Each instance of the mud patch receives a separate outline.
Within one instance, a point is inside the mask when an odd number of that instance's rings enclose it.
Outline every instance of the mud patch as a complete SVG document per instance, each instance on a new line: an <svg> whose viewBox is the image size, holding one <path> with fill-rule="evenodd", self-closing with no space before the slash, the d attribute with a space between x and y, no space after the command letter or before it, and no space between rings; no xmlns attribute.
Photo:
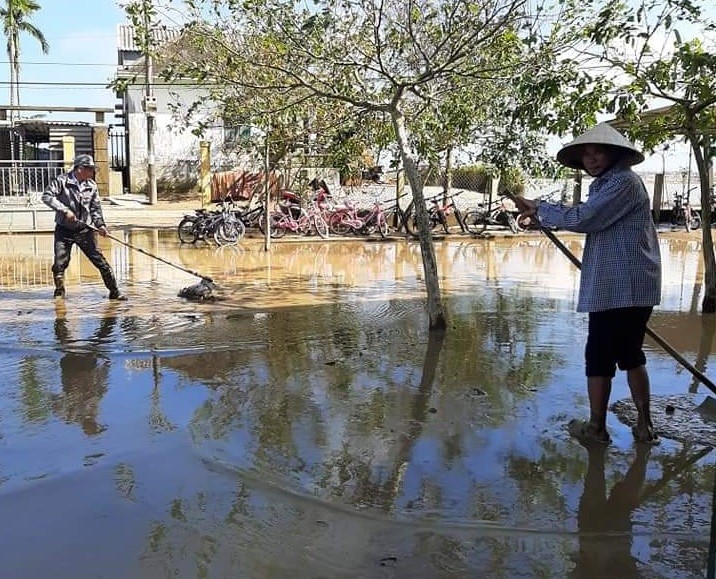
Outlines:
<svg viewBox="0 0 716 579"><path fill-rule="evenodd" d="M655 429L660 436L682 442L693 443L716 447L716 401L712 398L698 395L681 394L683 395L652 396L652 420ZM611 409L622 422L631 426L636 424L637 412L631 399L623 399L612 404Z"/></svg>

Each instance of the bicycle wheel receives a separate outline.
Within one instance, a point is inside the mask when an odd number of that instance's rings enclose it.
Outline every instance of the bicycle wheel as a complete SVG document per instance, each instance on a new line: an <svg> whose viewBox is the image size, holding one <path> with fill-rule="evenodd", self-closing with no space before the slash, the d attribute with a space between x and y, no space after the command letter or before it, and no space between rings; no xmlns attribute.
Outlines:
<svg viewBox="0 0 716 579"><path fill-rule="evenodd" d="M417 236L417 230L414 226L414 206L411 202L404 212L399 211L398 214L399 217L398 230L403 229L407 235Z"/></svg>
<svg viewBox="0 0 716 579"><path fill-rule="evenodd" d="M700 229L702 221L700 215L696 211L692 211L690 217L686 223L686 227L687 231Z"/></svg>
<svg viewBox="0 0 716 579"><path fill-rule="evenodd" d="M323 217L319 215L313 215L311 218L313 228L316 232L321 238L326 239L329 237L329 227Z"/></svg>
<svg viewBox="0 0 716 579"><path fill-rule="evenodd" d="M329 228L330 232L336 235L347 235L351 231L351 227L345 222L345 215L342 213L335 213L330 217Z"/></svg>
<svg viewBox="0 0 716 579"><path fill-rule="evenodd" d="M385 223L385 226L388 232L394 229L397 231L400 227L400 216L399 216L396 208L387 208L383 213L382 219Z"/></svg>
<svg viewBox="0 0 716 579"><path fill-rule="evenodd" d="M197 238L196 225L198 219L193 216L185 216L179 223L177 231L179 239L181 243L195 243Z"/></svg>
<svg viewBox="0 0 716 579"><path fill-rule="evenodd" d="M279 213L272 213L270 219L270 227L271 225L270 234L271 238L277 239L283 237L286 233L286 227L282 226L283 220L283 215Z"/></svg>
<svg viewBox="0 0 716 579"><path fill-rule="evenodd" d="M417 237L418 233L417 217L414 211L412 211L408 214L404 214L404 226L407 233L412 236Z"/></svg>
<svg viewBox="0 0 716 579"><path fill-rule="evenodd" d="M516 219L517 227L522 231L538 227L537 226L537 222L535 217L529 216L519 215Z"/></svg>
<svg viewBox="0 0 716 579"><path fill-rule="evenodd" d="M482 234L487 229L487 222L484 212L477 210L468 210L464 216L464 223L469 233L476 235Z"/></svg>
<svg viewBox="0 0 716 579"><path fill-rule="evenodd" d="M243 237L245 233L245 227L243 223L239 221L229 221L225 220L217 224L217 225L214 231L214 240L219 246L228 245L236 245Z"/></svg>
<svg viewBox="0 0 716 579"><path fill-rule="evenodd" d="M388 222L384 214L378 214L376 217L377 224L377 228L381 238L385 239L388 234Z"/></svg>

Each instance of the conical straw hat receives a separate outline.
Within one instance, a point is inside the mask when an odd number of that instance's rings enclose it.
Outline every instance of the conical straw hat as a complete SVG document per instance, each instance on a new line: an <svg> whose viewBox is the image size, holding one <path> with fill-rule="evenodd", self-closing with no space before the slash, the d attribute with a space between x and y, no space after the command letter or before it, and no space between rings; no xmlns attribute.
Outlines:
<svg viewBox="0 0 716 579"><path fill-rule="evenodd" d="M576 138L561 149L557 154L557 160L565 166L576 169L584 169L582 161L582 145L595 144L616 147L622 150L622 161L631 166L643 162L645 158L635 145L628 140L618 131L606 123L600 123Z"/></svg>

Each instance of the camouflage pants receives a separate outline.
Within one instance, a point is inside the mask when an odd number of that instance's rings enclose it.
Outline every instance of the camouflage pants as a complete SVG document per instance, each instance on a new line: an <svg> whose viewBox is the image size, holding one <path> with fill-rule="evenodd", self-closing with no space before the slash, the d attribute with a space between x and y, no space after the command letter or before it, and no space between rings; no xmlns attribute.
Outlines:
<svg viewBox="0 0 716 579"><path fill-rule="evenodd" d="M56 226L54 234L54 261L52 269L54 277L62 277L70 262L72 245L76 244L91 262L99 271L106 287L112 292L117 291L116 279L109 263L99 249L96 242L96 233L89 229L75 231Z"/></svg>

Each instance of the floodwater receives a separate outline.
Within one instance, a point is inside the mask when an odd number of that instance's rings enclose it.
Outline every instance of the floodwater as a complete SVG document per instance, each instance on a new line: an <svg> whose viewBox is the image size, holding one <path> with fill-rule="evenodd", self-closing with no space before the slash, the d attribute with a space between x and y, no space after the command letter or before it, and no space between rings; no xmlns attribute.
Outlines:
<svg viewBox="0 0 716 579"><path fill-rule="evenodd" d="M708 562L715 455L700 442L666 439L655 449L634 446L628 426L610 413L611 447L588 451L566 435L565 424L588 410L581 362L587 319L574 313L579 273L546 238L538 236L483 240L457 238L435 244L450 328L443 339L428 336L419 246L408 242L276 242L267 254L258 240L236 248L180 247L172 230L119 232L128 243L216 281L220 299L212 303L183 302L175 294L198 278L108 239L100 241L131 301L110 304L96 270L76 253L68 273L68 298L56 304L51 298L51 235L0 236L0 530L0 574L3 578L338 577L703 577ZM698 237L663 235L664 299L650 326L707 375L712 364L713 325L697 314L702 274ZM707 394L668 354L649 342L647 352L654 394ZM613 400L629 397L624 375L615 379ZM579 256L581 240L563 235L567 246Z"/></svg>

